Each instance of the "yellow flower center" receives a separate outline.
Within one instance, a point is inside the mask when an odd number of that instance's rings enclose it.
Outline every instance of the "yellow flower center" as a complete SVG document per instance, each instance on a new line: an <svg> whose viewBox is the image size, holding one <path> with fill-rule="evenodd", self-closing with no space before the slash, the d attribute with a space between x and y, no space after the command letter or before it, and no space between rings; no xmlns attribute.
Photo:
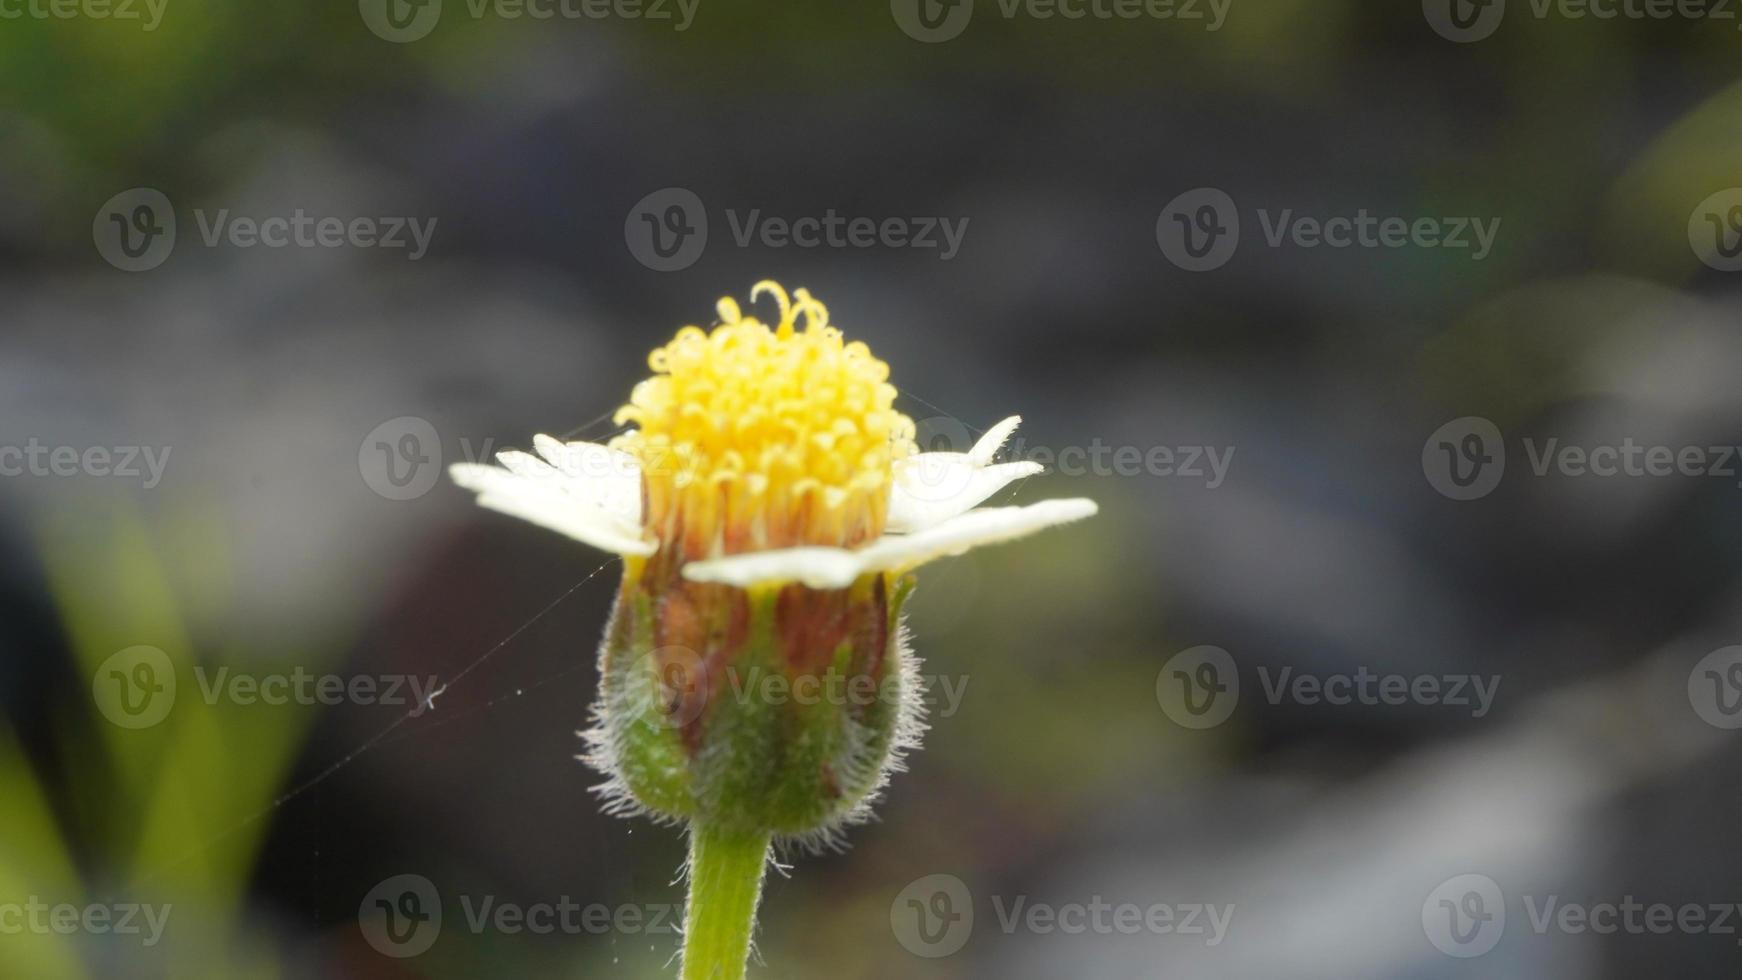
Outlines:
<svg viewBox="0 0 1742 980"><path fill-rule="evenodd" d="M675 549L680 560L799 545L855 546L880 535L887 511L894 461L914 451L912 420L892 407L897 391L888 381L889 367L860 342L845 343L823 305L801 288L790 297L779 285L764 280L751 289L751 302L766 292L777 302L781 319L775 328L742 314L735 300L723 297L716 306L721 323L710 332L688 325L648 357L653 376L637 385L614 419L637 426L611 443L637 458L644 475L644 520L665 549Z"/></svg>

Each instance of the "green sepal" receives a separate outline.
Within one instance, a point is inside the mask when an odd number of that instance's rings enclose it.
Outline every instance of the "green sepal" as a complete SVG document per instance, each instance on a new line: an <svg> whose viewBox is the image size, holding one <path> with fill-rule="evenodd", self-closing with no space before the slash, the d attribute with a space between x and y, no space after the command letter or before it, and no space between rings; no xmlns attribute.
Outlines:
<svg viewBox="0 0 1742 980"><path fill-rule="evenodd" d="M601 650L601 693L592 760L614 777L608 792L618 797L623 809L644 810L659 818L701 822L722 832L801 838L824 836L858 815L887 777L890 764L917 735L918 691L900 629L901 609L912 589L912 577L868 576L843 594L810 593L788 585L787 603L845 601L850 627L826 657L803 647L812 637L789 619L782 636L780 588L710 593L710 601L745 603L746 626L728 647L713 646L719 631L705 635L710 648L700 651L659 643L674 632L655 621L661 598L627 577ZM864 649L863 634L879 637L881 649ZM811 670L793 666L792 659L819 665ZM864 629L874 615L882 628Z"/></svg>

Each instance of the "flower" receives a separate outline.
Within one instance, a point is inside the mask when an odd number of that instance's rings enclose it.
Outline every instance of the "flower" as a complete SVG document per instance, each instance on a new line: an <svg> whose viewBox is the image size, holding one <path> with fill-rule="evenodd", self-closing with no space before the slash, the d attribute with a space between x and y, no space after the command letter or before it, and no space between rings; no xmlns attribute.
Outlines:
<svg viewBox="0 0 1742 980"><path fill-rule="evenodd" d="M767 280L752 288L751 299L771 294L781 317L775 328L743 315L731 297L718 301L719 324L710 333L689 325L648 357L654 376L639 383L615 419L638 427L605 445L535 436L536 455L515 451L498 453L499 466L460 463L450 469L454 481L477 492L480 505L520 518L635 562L652 559L678 571L684 579L746 589L795 582L813 589L841 589L870 574L898 575L926 562L1093 515L1097 505L1082 498L972 509L1015 480L1042 472L1038 463L992 461L1021 419L1015 415L995 425L967 452L915 452L913 422L892 407L897 391L888 381L888 367L861 342L845 342L823 305L802 288L791 295Z"/></svg>
<svg viewBox="0 0 1742 980"><path fill-rule="evenodd" d="M712 331L688 325L648 357L653 376L638 384L615 420L635 426L606 445L535 436L535 453L499 452L499 466L457 463L452 479L479 494L479 503L624 557L624 575L599 652L600 686L587 760L610 778L600 789L612 811L645 813L689 826L691 897L686 915L683 976L742 978L767 849L773 837L813 844L835 842L838 828L861 817L925 726L917 663L905 641L901 612L918 564L1095 514L1086 498L975 509L1012 481L1041 472L1037 463L993 461L1020 419L1000 421L967 452L917 452L914 423L897 409L888 369L862 342L845 342L816 298L761 281L750 297L773 296L780 320L771 328L722 298Z"/></svg>

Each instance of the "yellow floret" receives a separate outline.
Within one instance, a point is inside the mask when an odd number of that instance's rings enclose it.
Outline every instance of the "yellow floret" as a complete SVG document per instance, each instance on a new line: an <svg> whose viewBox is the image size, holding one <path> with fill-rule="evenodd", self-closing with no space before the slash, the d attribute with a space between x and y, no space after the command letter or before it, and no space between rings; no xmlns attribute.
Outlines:
<svg viewBox="0 0 1742 980"><path fill-rule="evenodd" d="M889 368L861 342L844 342L840 330L829 325L827 309L802 288L789 297L779 285L764 280L751 289L751 302L766 292L779 304L780 320L775 328L742 314L735 300L723 297L716 306L721 323L710 332L688 325L648 357L654 376L637 384L615 422L638 427L614 439L613 445L637 457L645 477L645 522L665 548L680 547L683 559L806 544L850 547L878 537L885 522L894 461L914 451L912 420L892 407L897 391L888 381Z"/></svg>

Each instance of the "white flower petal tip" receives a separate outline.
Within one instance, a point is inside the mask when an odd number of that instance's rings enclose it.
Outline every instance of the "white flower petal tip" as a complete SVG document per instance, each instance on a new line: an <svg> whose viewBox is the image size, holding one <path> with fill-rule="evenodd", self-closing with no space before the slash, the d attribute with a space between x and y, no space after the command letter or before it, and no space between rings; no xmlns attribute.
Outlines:
<svg viewBox="0 0 1742 980"><path fill-rule="evenodd" d="M608 512L626 529L638 535L642 520L641 470L635 458L627 453L602 444L579 441L563 442L551 436L541 434L534 437L534 446L548 468L561 478L564 491ZM522 458L516 465L526 466L526 453L513 453ZM507 453L499 453L497 458L508 466Z"/></svg>
<svg viewBox="0 0 1742 980"><path fill-rule="evenodd" d="M499 464L513 474L531 479L548 480L558 480L562 475L558 470L546 462L525 452L514 450L506 450L497 453L496 459Z"/></svg>
<svg viewBox="0 0 1742 980"><path fill-rule="evenodd" d="M580 479L640 479L640 468L634 457L627 453L602 444L579 441L564 442L548 435L541 434L534 437L534 448L543 459L566 475Z"/></svg>
<svg viewBox="0 0 1742 980"><path fill-rule="evenodd" d="M1016 480L1041 473L1045 468L1033 461L986 465L973 462L968 454L928 453L906 458L896 466L885 530L897 533L916 533L966 512Z"/></svg>
<svg viewBox="0 0 1742 980"><path fill-rule="evenodd" d="M967 512L928 529L912 534L887 536L860 552L870 569L903 570L942 557L958 555L979 546L1015 540L1047 528L1084 519L1098 513L1098 504L1086 498L1068 498L1042 501L1024 506L986 508Z"/></svg>
<svg viewBox="0 0 1742 980"><path fill-rule="evenodd" d="M1018 539L1049 527L1084 519L1098 513L1096 502L1083 498L1067 498L1026 505L970 511L916 534L887 536L859 551L822 547L803 547L742 554L685 564L682 574L691 581L720 583L740 588L769 583L794 582L816 589L844 588L862 574L878 571L904 571L937 558L962 554L976 546Z"/></svg>
<svg viewBox="0 0 1742 980"><path fill-rule="evenodd" d="M1021 422L1021 417L1017 415L1006 418L989 429L974 445L967 454L976 465L985 466L991 464L996 455Z"/></svg>
<svg viewBox="0 0 1742 980"><path fill-rule="evenodd" d="M588 481L569 478L529 454L508 452L497 455L507 468L471 463L455 463L448 471L455 484L478 493L478 505L521 519L602 550L622 555L651 555L657 546L641 539L639 528L620 513L607 508L595 499L599 487L587 487Z"/></svg>
<svg viewBox="0 0 1742 980"><path fill-rule="evenodd" d="M475 463L456 463L449 466L449 476L458 486L480 493L487 492L493 488L506 485L503 477L504 471L498 467Z"/></svg>

